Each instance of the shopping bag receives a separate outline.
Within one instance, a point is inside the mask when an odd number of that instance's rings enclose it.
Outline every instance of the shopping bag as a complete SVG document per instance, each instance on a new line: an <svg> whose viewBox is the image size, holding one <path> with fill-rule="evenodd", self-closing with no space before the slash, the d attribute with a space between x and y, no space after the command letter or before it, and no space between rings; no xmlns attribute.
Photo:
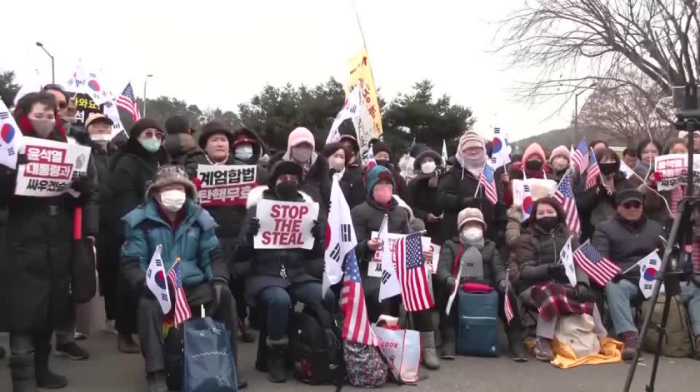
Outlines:
<svg viewBox="0 0 700 392"><path fill-rule="evenodd" d="M420 361L421 357L420 342L420 333L414 330L394 329L380 327L372 325L372 328L375 334L380 341L380 346L382 351L388 360L392 363L395 370L403 383L417 383L419 378Z"/></svg>
<svg viewBox="0 0 700 392"><path fill-rule="evenodd" d="M200 319L192 319L184 322L184 367L183 378L184 392L237 392L238 388L237 375L230 342L231 336L223 324L215 321L208 317Z"/></svg>

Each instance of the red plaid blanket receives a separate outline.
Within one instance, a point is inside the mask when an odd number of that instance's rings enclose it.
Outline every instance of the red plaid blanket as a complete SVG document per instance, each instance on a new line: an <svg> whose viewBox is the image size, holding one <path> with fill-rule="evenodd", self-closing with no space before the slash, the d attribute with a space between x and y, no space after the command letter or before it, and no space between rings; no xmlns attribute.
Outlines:
<svg viewBox="0 0 700 392"><path fill-rule="evenodd" d="M572 286L556 283L549 282L536 284L531 291L531 298L533 303L538 309L540 313L547 321L558 315L577 314L593 314L594 302L580 302L576 295L576 291Z"/></svg>

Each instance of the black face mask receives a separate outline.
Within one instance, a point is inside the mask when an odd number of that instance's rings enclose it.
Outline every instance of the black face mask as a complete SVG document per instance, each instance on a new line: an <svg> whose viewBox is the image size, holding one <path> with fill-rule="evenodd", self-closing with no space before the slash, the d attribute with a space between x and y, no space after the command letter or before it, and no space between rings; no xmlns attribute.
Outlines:
<svg viewBox="0 0 700 392"><path fill-rule="evenodd" d="M382 166L388 168L390 167L390 162L387 160L376 160L377 165Z"/></svg>
<svg viewBox="0 0 700 392"><path fill-rule="evenodd" d="M605 175L609 175L618 171L619 171L619 164L614 162L612 163L599 163L599 167L602 174Z"/></svg>
<svg viewBox="0 0 700 392"><path fill-rule="evenodd" d="M538 225L547 231L551 231L552 230L558 226L559 222L557 217L543 217L545 218L538 219L537 222Z"/></svg>
<svg viewBox="0 0 700 392"><path fill-rule="evenodd" d="M275 190L276 194L283 200L294 200L297 195L297 185L290 183L281 183L276 185Z"/></svg>
<svg viewBox="0 0 700 392"><path fill-rule="evenodd" d="M543 162L538 160L530 160L526 162L525 166L527 170L536 171L541 170L542 168Z"/></svg>

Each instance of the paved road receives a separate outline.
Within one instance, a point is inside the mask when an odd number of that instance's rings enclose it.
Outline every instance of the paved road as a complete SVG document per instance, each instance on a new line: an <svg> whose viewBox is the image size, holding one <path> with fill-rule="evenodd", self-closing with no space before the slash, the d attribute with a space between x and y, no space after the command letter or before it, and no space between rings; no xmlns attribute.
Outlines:
<svg viewBox="0 0 700 392"><path fill-rule="evenodd" d="M590 366L568 370L559 370L550 365L532 360L524 364L517 364L504 357L495 359L459 357L456 361L444 362L441 370L434 372L423 371L430 376L429 380L423 381L416 387L403 386L409 391L525 392L529 391L560 392L586 391L590 392L621 391L627 368L625 364ZM92 356L88 361L76 362L58 357L51 358L53 370L69 376L71 384L66 391L77 392L91 392L146 391L146 386L141 355L126 355L117 352L115 337L99 333L90 338L86 346L90 349ZM698 391L700 383L700 363L687 359L662 359L657 391ZM288 392L333 391L332 387L310 387L292 380L286 384L273 387L266 379L264 374L256 372L253 367L256 344L241 344L241 372L250 384L248 391L272 391ZM11 391L9 372L6 359L0 361L0 392ZM644 384L648 380L650 364L638 368L638 375L632 391L644 391ZM7 348L7 335L0 335L0 344ZM646 359L649 363L652 357L647 354Z"/></svg>

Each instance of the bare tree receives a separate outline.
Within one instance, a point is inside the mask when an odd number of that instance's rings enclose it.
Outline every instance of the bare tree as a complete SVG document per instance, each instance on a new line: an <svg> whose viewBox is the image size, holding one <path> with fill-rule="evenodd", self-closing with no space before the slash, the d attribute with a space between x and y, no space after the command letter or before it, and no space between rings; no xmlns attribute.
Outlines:
<svg viewBox="0 0 700 392"><path fill-rule="evenodd" d="M654 102L654 93L636 80L625 78L630 69L638 70L656 85L663 96L671 95L673 86L696 82L699 75L697 45L700 26L696 13L698 5L695 0L526 0L525 6L504 20L500 33L503 43L497 50L511 55L514 65L536 66L542 69L537 81L521 85L520 97L533 102L556 97L565 98L562 106L581 88L595 83L608 89L615 89L622 86L635 89L649 102Z"/></svg>
<svg viewBox="0 0 700 392"><path fill-rule="evenodd" d="M674 131L671 121L672 117L671 103L665 99L661 88L638 70L633 70L620 75L621 79L633 81L647 93L641 95L640 90L629 84L611 87L615 82L605 82L594 91L581 109L578 122L583 128L597 129L607 134L616 140L622 141L631 146L648 135L658 140L666 140Z"/></svg>

